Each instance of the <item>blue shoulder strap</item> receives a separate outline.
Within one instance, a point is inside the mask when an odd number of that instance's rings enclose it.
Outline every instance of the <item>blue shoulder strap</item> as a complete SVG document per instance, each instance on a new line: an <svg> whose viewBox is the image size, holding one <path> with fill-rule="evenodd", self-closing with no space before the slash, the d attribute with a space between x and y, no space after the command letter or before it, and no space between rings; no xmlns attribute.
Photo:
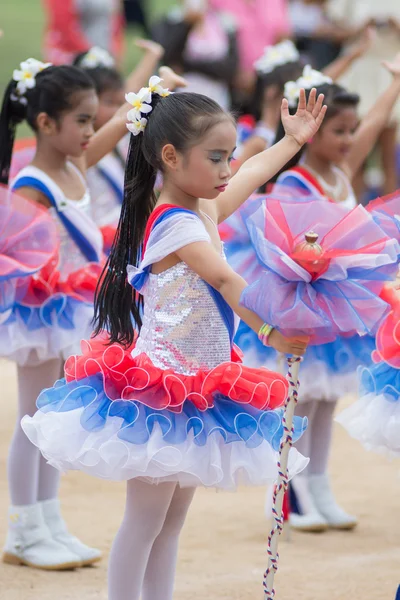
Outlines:
<svg viewBox="0 0 400 600"><path fill-rule="evenodd" d="M104 168L103 169L99 163L96 167L98 171L103 178L105 180L112 190L119 203L122 204L124 197L124 190L117 183L107 172Z"/></svg>
<svg viewBox="0 0 400 600"><path fill-rule="evenodd" d="M45 195L49 200L51 204L55 209L62 223L79 249L89 262L98 262L99 258L98 254L88 240L83 236L81 231L70 221L64 213L60 211L57 205L56 200L53 194L46 184L32 176L22 176L13 183L13 189L17 190L23 187L30 187L39 191Z"/></svg>

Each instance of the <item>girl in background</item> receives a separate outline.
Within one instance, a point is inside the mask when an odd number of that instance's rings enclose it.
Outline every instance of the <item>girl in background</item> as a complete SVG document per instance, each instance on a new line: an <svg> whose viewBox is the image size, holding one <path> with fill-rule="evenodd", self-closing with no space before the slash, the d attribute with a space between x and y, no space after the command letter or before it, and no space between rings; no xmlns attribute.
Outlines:
<svg viewBox="0 0 400 600"><path fill-rule="evenodd" d="M292 110L296 110L299 89L305 85L316 86L320 93L324 93L328 107L326 119L321 129L292 160L277 179L277 183L289 188L312 194L325 200L337 202L346 209L353 209L358 203L350 182L373 147L381 132L387 124L400 93L400 54L393 61L385 63L384 67L392 77L392 81L364 119L359 124L357 112L359 98L316 72L308 70L306 76L287 86L285 92ZM293 479L291 487L292 512L290 518L291 526L306 530L319 530L329 527L351 530L358 521L338 506L331 491L327 471L333 424L333 416L337 400L347 393L354 393L357 388L357 366L369 364L374 342L372 338L355 338L341 338L333 343L309 348L302 367L302 387L298 414L309 418L309 428L298 446L310 459L310 463L305 473ZM281 126L276 139L282 139L283 131Z"/></svg>
<svg viewBox="0 0 400 600"><path fill-rule="evenodd" d="M375 24L377 32L376 39L362 59L353 65L340 82L346 88L360 96L359 113L361 118L367 117L375 102L377 95L382 94L390 84L390 73L381 68L382 62L400 52L400 4L391 0L354 2L350 0L331 0L328 4L328 12L332 19L345 27L360 28L369 23ZM382 182L383 194L393 193L398 186L398 177L396 169L396 149L398 125L400 118L400 103L396 103L391 113L380 133L377 140L381 157L381 166L383 174ZM365 187L363 181L363 173L360 169L356 183L359 196Z"/></svg>
<svg viewBox="0 0 400 600"><path fill-rule="evenodd" d="M266 47L262 56L256 61L255 65L257 76L257 81L251 109L256 126L252 135L240 150L235 168L237 170L242 162L271 146L275 139L277 130L280 120L280 108L286 82L296 80L300 77L304 67L304 63L301 55L291 41L287 40L274 46ZM358 42L353 45L350 50L327 66L323 72L334 80L338 78L360 57L365 53L373 42L374 36L374 28L367 28L363 33Z"/></svg>
<svg viewBox="0 0 400 600"><path fill-rule="evenodd" d="M11 185L14 190L48 209L57 224L60 243L59 254L47 263L40 273L30 279L24 297L17 296L7 319L0 325L0 355L14 360L17 364L19 410L8 461L8 473L11 502L9 513L9 527L3 558L6 562L46 569L61 569L94 563L100 559L100 551L87 546L69 533L60 513L58 494L60 473L46 463L34 445L28 441L20 426L20 417L34 413L37 394L58 377L68 354L79 349L82 337L91 335L92 327L94 291L101 273L102 255L102 235L89 215L90 198L85 179L86 168L96 163L116 145L126 132L126 116L129 104L122 106L108 123L95 134L93 128L98 106L98 101L93 82L83 70L72 66L54 67L29 58L14 73L5 93L0 120L0 134L3 141L0 151L0 166L1 182L7 185L13 146L17 125L26 119L36 136L36 152L32 163L21 171Z"/></svg>

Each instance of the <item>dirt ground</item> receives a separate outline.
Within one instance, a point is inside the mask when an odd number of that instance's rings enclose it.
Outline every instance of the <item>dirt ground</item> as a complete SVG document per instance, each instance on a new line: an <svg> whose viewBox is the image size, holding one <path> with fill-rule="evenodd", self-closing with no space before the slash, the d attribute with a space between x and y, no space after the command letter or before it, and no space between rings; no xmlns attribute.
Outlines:
<svg viewBox="0 0 400 600"><path fill-rule="evenodd" d="M398 518L400 487L398 464L366 452L336 426L331 471L337 496L346 508L360 517L359 527L353 533L335 532L315 535L292 533L290 540L282 542L279 573L276 579L277 600L394 600L397 587L400 582L400 522ZM234 494L199 489L182 536L175 596L175 600L262 600L262 571L266 564L266 538L269 527L264 516L265 489L245 488ZM64 514L71 530L88 543L104 550L104 559L99 566L74 572L50 573L0 563L0 600L106 600L106 569L108 552L122 515L124 500L124 484L99 481L77 472L63 477L61 492ZM10 363L0 362L0 382L2 391L2 416L0 423L0 542L5 538L7 506L6 462L7 450L14 422L16 390L14 369Z"/></svg>

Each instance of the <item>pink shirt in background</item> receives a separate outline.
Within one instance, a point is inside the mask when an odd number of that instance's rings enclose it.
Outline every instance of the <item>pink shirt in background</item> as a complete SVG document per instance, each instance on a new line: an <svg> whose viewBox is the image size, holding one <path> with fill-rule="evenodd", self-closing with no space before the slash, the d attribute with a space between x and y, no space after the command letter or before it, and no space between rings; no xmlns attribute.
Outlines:
<svg viewBox="0 0 400 600"><path fill-rule="evenodd" d="M209 4L214 8L232 14L235 19L238 30L238 37L241 69L248 72L253 70L254 62L262 55L264 47L275 43L281 38L290 35L290 22L288 12L287 0L210 0Z"/></svg>

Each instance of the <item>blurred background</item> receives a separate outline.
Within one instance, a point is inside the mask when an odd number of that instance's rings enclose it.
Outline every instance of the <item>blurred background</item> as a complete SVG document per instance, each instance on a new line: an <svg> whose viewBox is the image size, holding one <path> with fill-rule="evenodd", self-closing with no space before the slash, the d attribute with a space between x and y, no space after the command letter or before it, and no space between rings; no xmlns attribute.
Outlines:
<svg viewBox="0 0 400 600"><path fill-rule="evenodd" d="M140 59L140 52L133 40L142 37L153 39L165 48L163 63L184 74L189 82L190 91L201 92L211 96L227 109L231 109L241 118L239 133L247 136L247 126L254 129L255 104L262 102L257 96L257 77L254 62L262 56L265 46L292 38L304 60L320 70L347 53L362 37L367 27L373 25L376 37L370 48L360 46L360 57L344 77L346 88L361 95L360 118L364 115L387 83L380 75L380 61L393 57L400 48L400 2L396 0L363 0L359 2L352 0L3 0L0 13L0 28L3 32L0 47L0 93L4 89L18 63L30 56L44 59L56 64L71 63L76 55L96 45L110 51L117 59L118 66L126 76ZM378 151L372 154L359 187L360 191L368 187L367 195L361 192L363 202L377 195L390 177L390 190L396 185L394 172L400 162L396 131L400 113L399 107ZM25 123L18 130L18 139L31 136ZM245 120L248 114L254 119Z"/></svg>

